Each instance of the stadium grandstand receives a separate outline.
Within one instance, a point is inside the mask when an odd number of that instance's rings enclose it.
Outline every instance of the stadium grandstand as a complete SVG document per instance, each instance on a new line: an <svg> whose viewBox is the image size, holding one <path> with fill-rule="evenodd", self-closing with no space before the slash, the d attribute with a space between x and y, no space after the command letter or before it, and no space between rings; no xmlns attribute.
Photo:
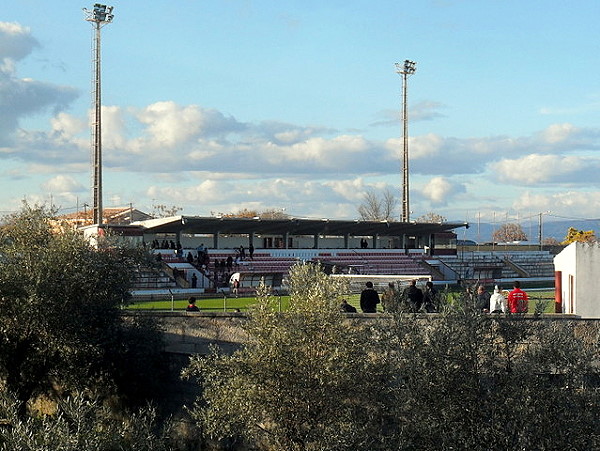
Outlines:
<svg viewBox="0 0 600 451"><path fill-rule="evenodd" d="M530 246L507 249L497 246L493 249L457 245L456 229L469 226L465 223L430 223L291 218L275 219L219 217L175 216L166 218L150 219L83 227L91 238L102 236L107 230L139 242L150 248L160 263L160 269L140 268L133 294L136 299L158 299L170 295L184 296L220 293L227 295L231 293L234 279L239 283L238 294L253 294L261 279L275 291L284 291L286 276L293 265L300 262L321 264L324 270L350 279L357 288L367 278L382 288L391 280L402 285L412 279L431 280L436 284L451 285L464 282L501 283L519 279L539 281L551 287L554 275L553 254Z"/></svg>

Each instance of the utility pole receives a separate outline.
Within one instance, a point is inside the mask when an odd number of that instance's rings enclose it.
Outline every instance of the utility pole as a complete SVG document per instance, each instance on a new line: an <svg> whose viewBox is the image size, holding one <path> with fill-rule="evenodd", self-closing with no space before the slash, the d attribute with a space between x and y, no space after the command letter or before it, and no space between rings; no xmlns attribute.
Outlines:
<svg viewBox="0 0 600 451"><path fill-rule="evenodd" d="M542 220L543 214L541 211L539 214L539 228L538 233L539 245L539 249L540 251L543 250L542 238L543 232Z"/></svg>
<svg viewBox="0 0 600 451"><path fill-rule="evenodd" d="M408 122L407 99L407 78L416 72L416 62L408 60L405 60L403 64L397 63L395 64L397 73L402 76L403 114L402 112L403 134L403 159L402 170L403 178L402 211L401 222L410 222L409 193L409 164L408 141Z"/></svg>
<svg viewBox="0 0 600 451"><path fill-rule="evenodd" d="M92 180L93 214L93 223L99 225L103 223L102 186L102 158L101 115L101 28L105 25L112 22L114 16L112 13L113 7L95 3L91 11L84 7L85 20L91 23L94 31L94 35L92 41L92 70L93 74L92 81L92 90L93 118L91 126L92 156L93 173Z"/></svg>

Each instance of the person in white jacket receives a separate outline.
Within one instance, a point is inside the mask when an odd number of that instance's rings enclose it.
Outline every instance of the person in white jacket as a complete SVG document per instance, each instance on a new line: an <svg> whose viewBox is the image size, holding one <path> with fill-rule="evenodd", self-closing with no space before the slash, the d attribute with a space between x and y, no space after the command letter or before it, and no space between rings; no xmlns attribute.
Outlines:
<svg viewBox="0 0 600 451"><path fill-rule="evenodd" d="M506 313L506 299L501 292L500 288L496 284L494 292L490 298L490 303L489 312L494 313Z"/></svg>

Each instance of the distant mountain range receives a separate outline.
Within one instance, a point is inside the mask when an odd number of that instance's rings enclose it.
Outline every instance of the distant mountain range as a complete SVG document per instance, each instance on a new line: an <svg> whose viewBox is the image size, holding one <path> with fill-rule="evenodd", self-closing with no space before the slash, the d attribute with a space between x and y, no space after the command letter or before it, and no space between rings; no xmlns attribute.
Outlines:
<svg viewBox="0 0 600 451"><path fill-rule="evenodd" d="M553 237L559 241L563 241L570 227L585 231L594 230L597 237L600 237L599 233L600 229L600 220L544 220L542 223L542 239ZM463 239L472 240L478 243L492 242L492 233L502 224L496 223L497 224L470 222L469 229L461 228L455 230L459 239ZM525 224L521 224L523 230L528 236L528 243L539 243L539 221L529 221Z"/></svg>

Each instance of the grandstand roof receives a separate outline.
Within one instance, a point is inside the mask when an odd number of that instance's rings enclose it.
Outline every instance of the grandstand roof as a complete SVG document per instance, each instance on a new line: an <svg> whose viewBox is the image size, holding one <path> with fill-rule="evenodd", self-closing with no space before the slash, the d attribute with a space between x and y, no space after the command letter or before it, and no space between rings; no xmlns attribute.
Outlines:
<svg viewBox="0 0 600 451"><path fill-rule="evenodd" d="M348 234L354 236L403 236L422 236L434 233L446 232L461 227L468 227L468 223L432 223L344 220L296 218L274 219L217 217L177 216L172 217L141 221L134 223L144 227L148 233L222 234L262 234L283 235L287 233L291 235L318 235L341 236Z"/></svg>

